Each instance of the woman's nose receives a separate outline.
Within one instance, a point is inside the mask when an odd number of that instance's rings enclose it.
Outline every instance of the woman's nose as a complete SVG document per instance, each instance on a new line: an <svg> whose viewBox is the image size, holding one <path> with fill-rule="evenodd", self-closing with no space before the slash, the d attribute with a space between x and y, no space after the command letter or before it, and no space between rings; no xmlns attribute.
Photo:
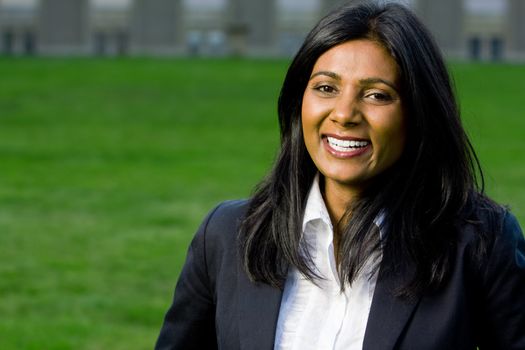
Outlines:
<svg viewBox="0 0 525 350"><path fill-rule="evenodd" d="M342 126L349 126L357 124L361 121L362 116L361 112L359 108L359 104L358 97L351 93L348 92L340 95L334 103L334 107L331 113L330 118L332 121Z"/></svg>

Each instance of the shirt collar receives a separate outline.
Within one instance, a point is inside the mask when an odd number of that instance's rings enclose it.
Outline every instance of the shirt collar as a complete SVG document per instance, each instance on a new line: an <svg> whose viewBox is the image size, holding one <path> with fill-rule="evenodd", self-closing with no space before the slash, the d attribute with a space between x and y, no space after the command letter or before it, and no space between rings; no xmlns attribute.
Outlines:
<svg viewBox="0 0 525 350"><path fill-rule="evenodd" d="M315 177L309 192L305 209L302 228L304 233L307 224L312 221L317 220L321 220L332 228L332 225L330 217L320 189L319 178L319 173Z"/></svg>
<svg viewBox="0 0 525 350"><path fill-rule="evenodd" d="M317 220L321 220L331 228L333 229L332 223L320 189L319 173L317 173L308 194L304 215L302 227L303 232L305 232L306 225L310 222ZM379 229L381 237L383 237L385 228L384 226L385 214L384 210L381 210L374 220L374 223Z"/></svg>

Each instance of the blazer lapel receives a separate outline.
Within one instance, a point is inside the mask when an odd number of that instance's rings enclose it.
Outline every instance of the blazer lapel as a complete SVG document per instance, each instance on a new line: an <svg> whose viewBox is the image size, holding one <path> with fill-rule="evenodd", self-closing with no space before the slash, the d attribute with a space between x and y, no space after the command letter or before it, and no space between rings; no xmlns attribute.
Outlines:
<svg viewBox="0 0 525 350"><path fill-rule="evenodd" d="M403 274L383 274L379 273L379 277L376 286L364 338L363 349L378 350L389 350L394 349L399 338L404 328L409 321L421 297L415 297L410 299L395 297L394 293L395 289L407 282L408 278L412 273L411 269L407 269ZM383 261L383 265L388 262Z"/></svg>
<svg viewBox="0 0 525 350"><path fill-rule="evenodd" d="M260 283L252 283L247 277L241 267L239 267L238 279L239 287L239 332L241 349L246 350L272 350L274 346L274 340L276 327L280 306L282 294L282 290Z"/></svg>

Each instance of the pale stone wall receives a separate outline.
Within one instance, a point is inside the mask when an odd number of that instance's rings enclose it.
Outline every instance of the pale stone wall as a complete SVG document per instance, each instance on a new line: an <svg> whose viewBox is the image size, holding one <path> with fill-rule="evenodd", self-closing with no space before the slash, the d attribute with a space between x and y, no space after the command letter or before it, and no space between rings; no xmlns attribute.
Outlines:
<svg viewBox="0 0 525 350"><path fill-rule="evenodd" d="M90 45L92 54L100 56L112 56L127 55L130 51L130 42L129 31L130 23L129 12L126 8L111 7L107 8L91 8L91 32Z"/></svg>
<svg viewBox="0 0 525 350"><path fill-rule="evenodd" d="M464 22L465 18L463 2L459 0L417 0L415 6L416 12L433 34L436 39L438 44L442 50L451 56L464 56Z"/></svg>
<svg viewBox="0 0 525 350"><path fill-rule="evenodd" d="M255 54L260 55L275 55L276 43L276 0L270 0L263 1L257 0L229 0L226 14L227 18L226 29L230 50L235 55Z"/></svg>
<svg viewBox="0 0 525 350"><path fill-rule="evenodd" d="M3 6L0 2L0 53L6 55L31 55L36 53L37 31L35 27L35 12L28 8L8 6Z"/></svg>
<svg viewBox="0 0 525 350"><path fill-rule="evenodd" d="M131 10L131 23L130 32L131 48L134 53L141 54L175 54L182 50L183 35L182 31L183 27L183 17L181 0L135 0L132 5Z"/></svg>
<svg viewBox="0 0 525 350"><path fill-rule="evenodd" d="M39 7L37 27L38 27L38 48L40 53L45 54L87 54L89 51L89 0L41 0Z"/></svg>
<svg viewBox="0 0 525 350"><path fill-rule="evenodd" d="M291 55L296 52L305 36L318 19L346 0L126 0L122 0L118 6L111 0L32 0L34 9L21 11L21 2L17 0L0 0L0 48L4 54L17 54L39 53L44 55L85 54L115 55L119 54L172 55L196 54L201 55L243 55L260 56ZM481 7L479 0L387 0L400 2L410 5L434 34L440 47L448 56L484 59L525 59L525 0L486 0ZM499 8L498 13L488 9Z"/></svg>
<svg viewBox="0 0 525 350"><path fill-rule="evenodd" d="M506 33L508 38L509 58L514 59L525 59L525 0L508 0L507 24Z"/></svg>

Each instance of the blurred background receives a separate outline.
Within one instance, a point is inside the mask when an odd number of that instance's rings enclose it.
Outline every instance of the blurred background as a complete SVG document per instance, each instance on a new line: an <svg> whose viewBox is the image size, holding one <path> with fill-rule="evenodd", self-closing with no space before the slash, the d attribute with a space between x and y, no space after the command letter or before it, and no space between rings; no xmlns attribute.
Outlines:
<svg viewBox="0 0 525 350"><path fill-rule="evenodd" d="M213 56L230 55L253 56L289 56L295 52L309 29L314 25L318 18L343 1L337 0L271 0L267 1L245 0L1 0L0 5L0 44L4 55L197 55ZM525 3L521 0L446 0L442 1L422 0L398 0L414 9L434 33L445 52L453 57L480 60L512 60L525 58Z"/></svg>
<svg viewBox="0 0 525 350"><path fill-rule="evenodd" d="M0 349L152 349L191 239L204 215L222 200L247 197L271 166L279 143L276 102L290 59L313 24L340 1L316 0L0 0L0 316ZM455 83L465 125L484 168L487 193L510 209L525 225L525 117L522 106L525 94L525 0L485 0L445 1L416 0L407 2L431 28L444 51Z"/></svg>

